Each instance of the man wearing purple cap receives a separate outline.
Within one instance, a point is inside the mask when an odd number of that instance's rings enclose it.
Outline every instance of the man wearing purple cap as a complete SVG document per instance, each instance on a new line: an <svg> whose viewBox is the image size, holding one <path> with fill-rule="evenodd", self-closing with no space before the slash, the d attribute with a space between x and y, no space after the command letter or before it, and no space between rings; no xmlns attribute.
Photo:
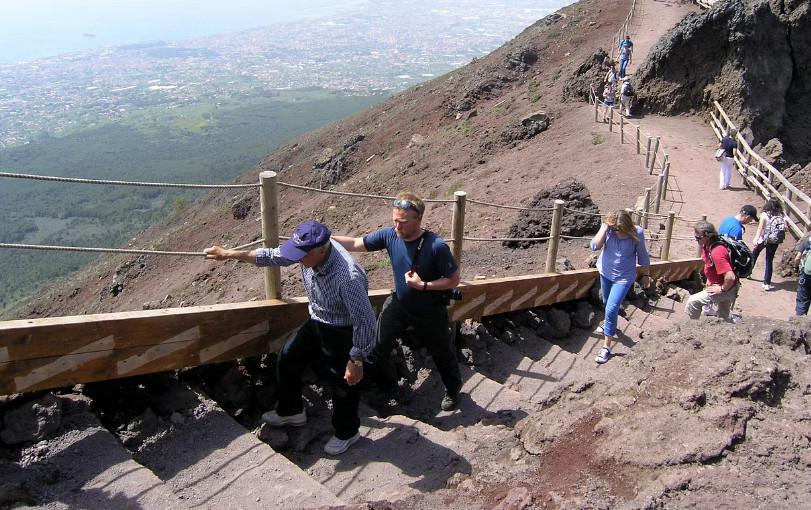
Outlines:
<svg viewBox="0 0 811 510"><path fill-rule="evenodd" d="M331 233L327 227L315 221L308 221L299 225L289 240L278 248L262 248L250 251L235 251L216 246L204 250L207 259L222 260L231 259L263 266L286 266L299 263L303 281L309 300L310 318L302 325L294 338L286 343L279 354L277 363L278 399L277 408L263 414L262 419L272 426L303 426L307 421L302 399L302 372L309 363L319 363L325 365L332 391L333 412L332 423L336 434L325 444L324 451L332 455L341 454L360 439L358 410L359 398L358 383L363 379L363 360L367 358L374 346L376 319L368 297L368 281L364 270L341 245L330 239Z"/></svg>

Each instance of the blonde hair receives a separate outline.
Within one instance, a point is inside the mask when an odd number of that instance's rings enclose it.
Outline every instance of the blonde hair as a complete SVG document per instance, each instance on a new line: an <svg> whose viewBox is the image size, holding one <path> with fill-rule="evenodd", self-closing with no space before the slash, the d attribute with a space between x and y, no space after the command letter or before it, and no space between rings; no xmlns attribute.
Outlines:
<svg viewBox="0 0 811 510"><path fill-rule="evenodd" d="M396 200L404 200L412 203L414 206L413 210L416 212L419 217L422 217L425 210L425 205L422 199L412 192L405 191L400 193L396 196Z"/></svg>
<svg viewBox="0 0 811 510"><path fill-rule="evenodd" d="M609 227L613 227L637 241L639 240L636 229L636 227L633 222L630 212L623 209L618 209L605 214L604 221Z"/></svg>

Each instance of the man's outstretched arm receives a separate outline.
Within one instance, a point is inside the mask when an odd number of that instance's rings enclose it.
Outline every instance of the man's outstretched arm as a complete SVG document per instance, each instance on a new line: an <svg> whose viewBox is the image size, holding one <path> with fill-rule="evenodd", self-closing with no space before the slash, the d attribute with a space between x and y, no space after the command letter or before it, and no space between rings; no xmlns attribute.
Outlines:
<svg viewBox="0 0 811 510"><path fill-rule="evenodd" d="M366 248L362 237L355 237L341 236L333 235L332 238L348 251L353 252L363 252L368 251Z"/></svg>

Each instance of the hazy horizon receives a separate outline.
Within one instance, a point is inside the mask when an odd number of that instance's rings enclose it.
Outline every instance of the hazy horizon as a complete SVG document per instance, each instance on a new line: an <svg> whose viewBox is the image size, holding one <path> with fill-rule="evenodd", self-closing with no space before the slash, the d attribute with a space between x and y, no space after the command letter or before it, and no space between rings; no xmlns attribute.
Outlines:
<svg viewBox="0 0 811 510"><path fill-rule="evenodd" d="M251 0L240 0L226 4L215 0L3 0L3 15L0 19L0 64L9 64L107 46L117 46L158 41L173 41L246 30L258 27L342 13L366 4L369 0L301 0L294 2Z"/></svg>

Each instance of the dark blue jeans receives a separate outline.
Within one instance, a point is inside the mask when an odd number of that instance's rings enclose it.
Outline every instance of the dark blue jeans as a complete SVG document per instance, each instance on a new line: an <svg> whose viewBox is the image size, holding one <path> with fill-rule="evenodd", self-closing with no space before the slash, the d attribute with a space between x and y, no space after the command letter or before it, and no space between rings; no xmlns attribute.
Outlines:
<svg viewBox="0 0 811 510"><path fill-rule="evenodd" d="M619 75L620 78L624 78L626 75L626 71L628 63L628 59L626 59L620 58L619 62L620 66Z"/></svg>
<svg viewBox="0 0 811 510"><path fill-rule="evenodd" d="M773 269L773 260L779 244L764 243L760 243L752 251L754 260L753 264L757 262L758 257L761 251L765 248L766 255L765 264L765 268L763 280L763 284L771 284L771 280Z"/></svg>
<svg viewBox="0 0 811 510"><path fill-rule="evenodd" d="M325 378L331 389L333 407L332 424L338 439L347 439L353 437L358 431L360 422L358 415L359 393L358 385L349 386L344 379L345 372L352 346L353 328L331 326L309 318L301 327L295 337L287 342L279 354L277 364L277 374L278 394L277 413L283 417L299 413L303 410L302 393L302 374L307 364L313 364L317 372Z"/></svg>
<svg viewBox="0 0 811 510"><path fill-rule="evenodd" d="M797 289L795 310L797 316L807 315L809 310L809 305L811 305L811 275L805 275L801 269L799 276Z"/></svg>
<svg viewBox="0 0 811 510"><path fill-rule="evenodd" d="M461 376L452 337L449 331L447 308L442 305L437 305L424 312L412 313L401 304L394 293L388 297L383 306L378 321L377 339L374 352L375 370L382 379L391 379L394 375L394 368L391 362L391 354L397 338L401 338L407 327L412 326L421 343L429 352L437 368L447 392L451 395L456 395L462 387Z"/></svg>

